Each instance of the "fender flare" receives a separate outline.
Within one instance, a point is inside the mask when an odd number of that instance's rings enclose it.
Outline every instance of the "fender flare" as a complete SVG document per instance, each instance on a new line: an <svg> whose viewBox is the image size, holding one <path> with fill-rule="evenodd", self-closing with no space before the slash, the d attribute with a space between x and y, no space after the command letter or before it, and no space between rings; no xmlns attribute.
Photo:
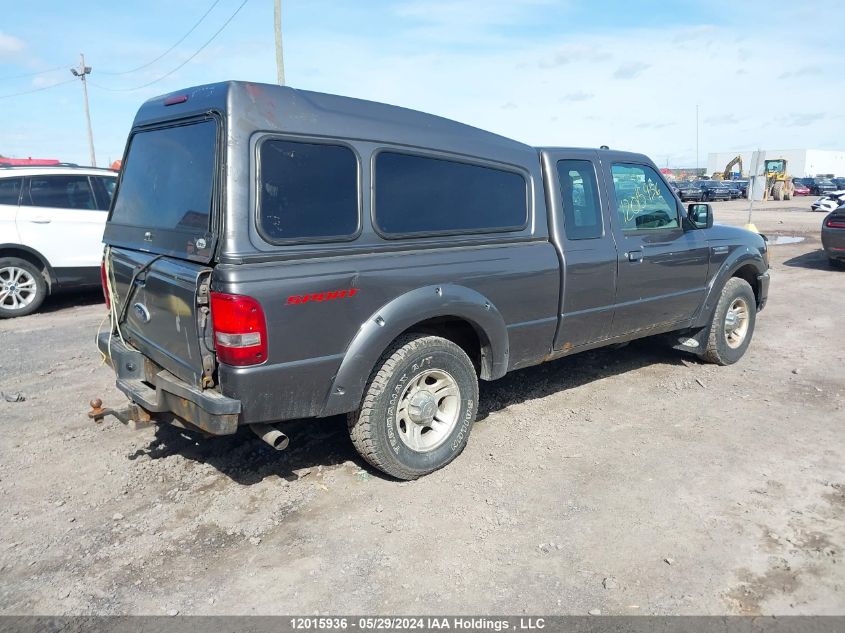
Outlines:
<svg viewBox="0 0 845 633"><path fill-rule="evenodd" d="M694 327L703 327L707 325L719 299L723 287L739 268L749 264L754 266L758 275L762 274L766 271L766 267L758 251L748 246L742 246L734 251L722 264L719 270L712 278L708 285L703 303L694 322Z"/></svg>
<svg viewBox="0 0 845 633"><path fill-rule="evenodd" d="M507 371L509 355L508 332L503 318L491 301L475 290L455 284L441 284L418 288L395 298L372 314L361 326L349 345L339 368L333 379L320 416L324 417L354 410L360 404L366 384L381 355L400 334L418 323L437 317L455 317L469 322L478 334L481 344L481 378L490 380L502 377Z"/></svg>
<svg viewBox="0 0 845 633"><path fill-rule="evenodd" d="M47 273L48 283L51 287L57 283L57 278L53 269L46 257L45 257L38 251L30 247L17 243L0 243L0 253L5 250L16 250L24 252L38 259L44 267Z"/></svg>

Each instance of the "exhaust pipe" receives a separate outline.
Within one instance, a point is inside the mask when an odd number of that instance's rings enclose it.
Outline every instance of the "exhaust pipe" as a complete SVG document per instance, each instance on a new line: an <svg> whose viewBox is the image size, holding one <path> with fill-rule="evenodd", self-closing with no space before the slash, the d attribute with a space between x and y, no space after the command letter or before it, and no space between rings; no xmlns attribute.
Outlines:
<svg viewBox="0 0 845 633"><path fill-rule="evenodd" d="M289 444L289 437L270 424L251 424L250 427L254 433L266 443L276 450L285 450Z"/></svg>

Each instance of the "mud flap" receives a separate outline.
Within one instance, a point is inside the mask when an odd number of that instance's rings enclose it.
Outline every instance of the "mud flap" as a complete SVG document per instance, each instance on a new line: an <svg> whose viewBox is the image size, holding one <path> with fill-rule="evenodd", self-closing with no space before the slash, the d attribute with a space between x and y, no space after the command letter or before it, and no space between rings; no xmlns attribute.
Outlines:
<svg viewBox="0 0 845 633"><path fill-rule="evenodd" d="M678 350L698 354L705 348L708 334L708 327L701 327L680 332L676 332L666 335L672 347Z"/></svg>

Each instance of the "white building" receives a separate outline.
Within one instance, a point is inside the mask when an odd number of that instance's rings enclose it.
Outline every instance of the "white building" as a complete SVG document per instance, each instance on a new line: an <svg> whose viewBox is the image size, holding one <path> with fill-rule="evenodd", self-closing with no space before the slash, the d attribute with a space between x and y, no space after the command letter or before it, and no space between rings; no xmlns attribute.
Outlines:
<svg viewBox="0 0 845 633"><path fill-rule="evenodd" d="M795 177L811 177L819 175L830 175L840 177L845 177L845 151L804 149L778 150L761 149L761 169L763 160L783 158L788 161L788 172ZM707 175L724 170L728 162L738 155L742 158L743 166L743 176L749 176L753 167L752 161L755 150L737 152L717 152L708 154ZM738 167L734 166L732 171L737 171Z"/></svg>

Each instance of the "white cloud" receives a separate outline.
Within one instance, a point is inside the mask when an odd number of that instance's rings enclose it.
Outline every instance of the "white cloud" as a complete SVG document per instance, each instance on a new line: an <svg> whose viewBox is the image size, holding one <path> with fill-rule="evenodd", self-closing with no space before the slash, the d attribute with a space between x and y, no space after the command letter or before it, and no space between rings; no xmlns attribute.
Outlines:
<svg viewBox="0 0 845 633"><path fill-rule="evenodd" d="M613 72L613 77L617 79L633 79L652 66L650 64L639 62L634 62L621 65Z"/></svg>
<svg viewBox="0 0 845 633"><path fill-rule="evenodd" d="M552 56L540 60L538 64L540 68L554 68L575 63L592 63L604 61L611 59L612 55L606 50L583 46L567 46L557 50Z"/></svg>
<svg viewBox="0 0 845 633"><path fill-rule="evenodd" d="M592 93L581 91L574 91L576 92L571 92L564 95L559 99L562 102L577 102L586 101L592 99L595 95Z"/></svg>
<svg viewBox="0 0 845 633"><path fill-rule="evenodd" d="M798 78L816 76L822 74L822 69L820 66L810 65L805 65L793 70L787 70L780 73L779 79Z"/></svg>
<svg viewBox="0 0 845 633"><path fill-rule="evenodd" d="M735 125L741 120L731 113L727 113L706 117L703 122L708 125L720 126Z"/></svg>
<svg viewBox="0 0 845 633"><path fill-rule="evenodd" d="M10 58L20 52L24 49L24 43L19 39L13 36L4 33L0 30L0 59L6 58Z"/></svg>

